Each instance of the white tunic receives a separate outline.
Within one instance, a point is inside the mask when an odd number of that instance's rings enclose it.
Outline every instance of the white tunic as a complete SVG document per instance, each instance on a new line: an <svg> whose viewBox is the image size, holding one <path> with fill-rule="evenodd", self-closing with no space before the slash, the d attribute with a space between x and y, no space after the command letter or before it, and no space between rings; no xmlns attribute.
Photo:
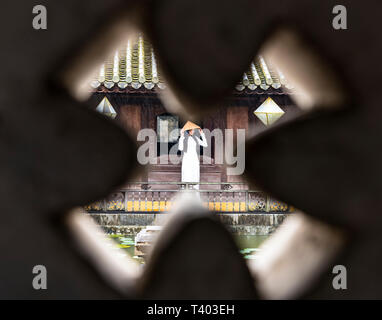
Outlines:
<svg viewBox="0 0 382 320"><path fill-rule="evenodd" d="M203 131L200 135L201 139L193 135L181 136L179 140L178 149L183 152L182 164L181 173L181 178L182 182L200 182L200 164L199 159L198 152L199 145L203 147L207 147L207 142ZM197 188L199 186L194 186Z"/></svg>

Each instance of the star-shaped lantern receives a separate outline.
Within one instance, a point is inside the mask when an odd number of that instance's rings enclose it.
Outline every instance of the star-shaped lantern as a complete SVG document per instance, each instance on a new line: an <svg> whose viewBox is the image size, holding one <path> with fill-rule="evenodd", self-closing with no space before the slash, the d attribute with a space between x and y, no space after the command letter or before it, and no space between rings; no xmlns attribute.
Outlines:
<svg viewBox="0 0 382 320"><path fill-rule="evenodd" d="M269 97L254 111L255 115L267 126L271 125L277 121L278 119L282 117L285 112Z"/></svg>
<svg viewBox="0 0 382 320"><path fill-rule="evenodd" d="M115 110L106 96L105 96L101 102L98 105L96 109L96 111L97 111L105 115L114 119L117 115L116 111Z"/></svg>

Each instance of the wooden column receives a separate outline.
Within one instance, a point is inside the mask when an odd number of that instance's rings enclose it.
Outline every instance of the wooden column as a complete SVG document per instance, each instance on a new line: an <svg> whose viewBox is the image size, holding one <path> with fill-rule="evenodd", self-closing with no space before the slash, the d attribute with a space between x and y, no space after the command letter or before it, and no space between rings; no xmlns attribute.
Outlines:
<svg viewBox="0 0 382 320"><path fill-rule="evenodd" d="M233 129L234 131L234 139L236 139L236 129L245 129L247 135L248 127L248 107L246 106L242 106L238 107L228 107L227 110L227 124L226 128L229 129Z"/></svg>
<svg viewBox="0 0 382 320"><path fill-rule="evenodd" d="M142 107L138 105L125 105L120 107L119 117L118 119L125 129L136 139L138 133L141 128L141 109Z"/></svg>
<svg viewBox="0 0 382 320"><path fill-rule="evenodd" d="M236 146L237 140L237 129L246 129L246 137L248 133L248 106L241 106L239 107L227 107L227 124L226 129L233 129L233 141ZM235 176L227 175L227 182L242 182L242 176ZM240 189L240 187L234 185L234 189Z"/></svg>

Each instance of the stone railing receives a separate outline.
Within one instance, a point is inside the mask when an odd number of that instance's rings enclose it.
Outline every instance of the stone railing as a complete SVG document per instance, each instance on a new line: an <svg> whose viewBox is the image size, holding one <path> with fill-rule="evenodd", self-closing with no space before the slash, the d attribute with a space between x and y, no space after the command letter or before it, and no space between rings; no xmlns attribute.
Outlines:
<svg viewBox="0 0 382 320"><path fill-rule="evenodd" d="M233 213L238 212L290 212L294 209L285 203L278 201L261 191L253 190L249 190L246 184L237 182L233 183L217 182L184 183L180 182L135 182L129 184L126 188L116 191L106 199L101 200L86 206L85 209L89 212L134 212L138 213L153 212L164 212L169 210L174 202L174 196L180 192L186 192L193 189L199 192L203 204L211 211Z"/></svg>

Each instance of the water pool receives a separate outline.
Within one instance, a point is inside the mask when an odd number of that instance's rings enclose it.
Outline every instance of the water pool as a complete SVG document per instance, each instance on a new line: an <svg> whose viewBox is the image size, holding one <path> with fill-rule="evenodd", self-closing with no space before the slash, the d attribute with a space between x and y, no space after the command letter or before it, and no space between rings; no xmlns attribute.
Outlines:
<svg viewBox="0 0 382 320"><path fill-rule="evenodd" d="M264 235L266 236L260 235L234 235L234 238L237 244L240 251L245 259L256 259L256 254L260 251L259 246L270 236ZM109 235L109 237L116 241L117 246L123 249L129 255L144 265L144 259L141 257L135 256L135 236L129 235Z"/></svg>

